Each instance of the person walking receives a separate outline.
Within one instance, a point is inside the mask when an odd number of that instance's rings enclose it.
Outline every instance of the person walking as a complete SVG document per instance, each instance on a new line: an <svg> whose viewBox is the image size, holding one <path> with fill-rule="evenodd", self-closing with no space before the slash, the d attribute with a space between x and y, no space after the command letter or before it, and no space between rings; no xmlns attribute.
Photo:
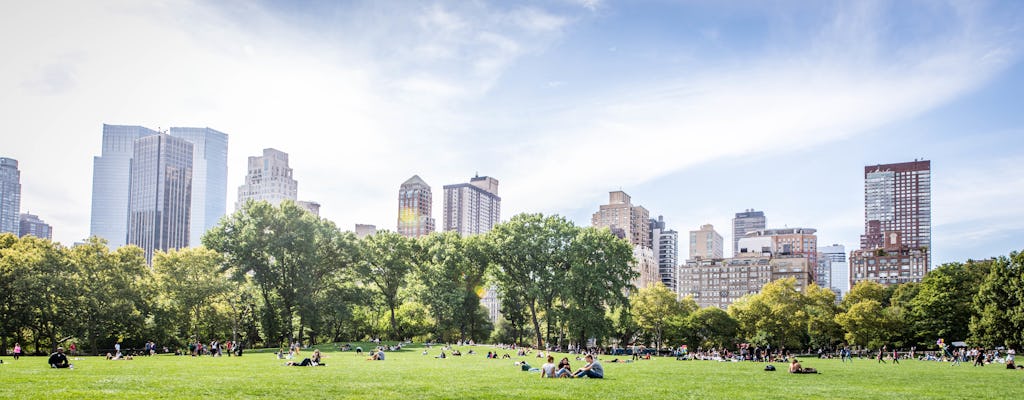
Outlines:
<svg viewBox="0 0 1024 400"><path fill-rule="evenodd" d="M899 357L898 352L896 348L895 347L892 353L892 360L894 365L898 365L899 363Z"/></svg>
<svg viewBox="0 0 1024 400"><path fill-rule="evenodd" d="M20 358L22 351L22 347L21 349L20 343L15 343L15 345L13 351L13 356L14 360L18 360Z"/></svg>
<svg viewBox="0 0 1024 400"><path fill-rule="evenodd" d="M877 362L885 364L884 357L886 351L886 347L884 344L883 347L879 349L879 351L877 355Z"/></svg>

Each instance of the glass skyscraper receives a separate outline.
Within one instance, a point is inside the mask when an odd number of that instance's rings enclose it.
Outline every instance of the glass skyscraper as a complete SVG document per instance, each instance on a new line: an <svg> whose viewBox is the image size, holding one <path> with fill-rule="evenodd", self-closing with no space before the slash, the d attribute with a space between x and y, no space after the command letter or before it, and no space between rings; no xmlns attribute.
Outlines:
<svg viewBox="0 0 1024 400"><path fill-rule="evenodd" d="M18 236L20 229L20 205L21 195L20 172L18 168L18 161L10 158L0 157L0 233L12 233Z"/></svg>
<svg viewBox="0 0 1024 400"><path fill-rule="evenodd" d="M193 143L181 138L161 134L139 138L135 143L130 168L127 233L127 243L137 245L144 250L147 262L151 265L154 251L189 247L193 153Z"/></svg>
<svg viewBox="0 0 1024 400"><path fill-rule="evenodd" d="M106 239L110 248L114 249L125 245L127 232L130 164L134 151L134 144L137 139L152 135L158 135L156 131L139 126L111 125L103 124L102 156L94 157L90 235Z"/></svg>
<svg viewBox="0 0 1024 400"><path fill-rule="evenodd" d="M215 226L226 212L228 135L210 128L171 127L169 134L186 140L193 144L192 195L190 231L190 244L198 247L202 236L206 231Z"/></svg>

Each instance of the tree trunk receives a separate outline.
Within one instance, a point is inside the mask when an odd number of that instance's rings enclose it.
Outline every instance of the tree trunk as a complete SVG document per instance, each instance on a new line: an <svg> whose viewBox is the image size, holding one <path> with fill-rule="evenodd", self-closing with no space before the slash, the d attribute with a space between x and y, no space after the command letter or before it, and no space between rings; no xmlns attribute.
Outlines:
<svg viewBox="0 0 1024 400"><path fill-rule="evenodd" d="M393 305L389 305L390 311L390 319L392 335L393 335L392 340L393 338L398 336L397 328L397 324L395 314L395 306Z"/></svg>
<svg viewBox="0 0 1024 400"><path fill-rule="evenodd" d="M536 307L535 301L531 301L529 305L531 313L531 318L533 325L535 329L536 343L536 348L540 349L542 345L542 333L539 326L539 321L537 316Z"/></svg>

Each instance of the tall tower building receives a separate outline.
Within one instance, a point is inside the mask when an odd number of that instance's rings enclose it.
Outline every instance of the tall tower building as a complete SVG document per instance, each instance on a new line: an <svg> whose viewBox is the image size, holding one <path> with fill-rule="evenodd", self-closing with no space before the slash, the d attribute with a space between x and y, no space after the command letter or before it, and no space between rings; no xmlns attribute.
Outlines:
<svg viewBox="0 0 1024 400"><path fill-rule="evenodd" d="M418 237L427 235L435 231L435 221L432 217L432 196L430 187L418 175L414 175L402 184L399 191L399 199L398 233L408 237Z"/></svg>
<svg viewBox="0 0 1024 400"><path fill-rule="evenodd" d="M20 216L20 237L31 235L40 238L52 240L52 227L41 220L38 216L27 213L22 213Z"/></svg>
<svg viewBox="0 0 1024 400"><path fill-rule="evenodd" d="M838 244L834 244L830 246L823 246L818 248L818 261L819 267L817 278L819 286L824 287L829 287L839 295L837 298L840 298L850 291L849 267L846 257L845 246ZM827 283L822 277L823 271L827 271Z"/></svg>
<svg viewBox="0 0 1024 400"><path fill-rule="evenodd" d="M90 231L90 235L106 239L109 247L113 249L126 245L129 193L130 164L134 153L134 142L140 138L158 134L156 131L139 126L113 125L103 124L102 154L94 158Z"/></svg>
<svg viewBox="0 0 1024 400"><path fill-rule="evenodd" d="M461 235L469 235L485 233L494 227L500 220L500 207L501 199L498 195L498 180L494 178L477 176L472 178L469 183L454 184L444 186L444 196L443 231L456 231Z"/></svg>
<svg viewBox="0 0 1024 400"><path fill-rule="evenodd" d="M12 233L17 236L20 231L20 216L19 218L21 195L20 172L18 168L18 161L14 159L4 157L0 157L0 233Z"/></svg>
<svg viewBox="0 0 1024 400"><path fill-rule="evenodd" d="M629 195L622 191L611 191L609 195L609 204L599 206L599 211L592 215L592 226L610 228L613 232L622 236L635 246L651 249L651 240L648 210L641 206L633 206Z"/></svg>
<svg viewBox="0 0 1024 400"><path fill-rule="evenodd" d="M706 224L701 226L699 230L695 231L690 231L690 238L689 259L693 260L698 258L705 259L720 259L724 257L724 245L722 236L715 231L712 224Z"/></svg>
<svg viewBox="0 0 1024 400"><path fill-rule="evenodd" d="M657 219L649 219L652 248L654 255L657 259L660 281L667 287L674 292L678 292L678 270L679 266L678 257L678 233L673 230L667 229L663 217L659 215Z"/></svg>
<svg viewBox="0 0 1024 400"><path fill-rule="evenodd" d="M736 213L733 222L733 256L739 255L739 240L744 237L747 233L759 230L766 229L766 219L763 211L756 211L752 209L748 209L743 212Z"/></svg>
<svg viewBox="0 0 1024 400"><path fill-rule="evenodd" d="M192 193L190 231L190 243L198 245L203 234L209 229L215 226L226 213L228 135L210 128L171 127L169 132L171 136L182 138L193 144Z"/></svg>
<svg viewBox="0 0 1024 400"><path fill-rule="evenodd" d="M127 232L126 243L137 245L144 250L147 262L151 265L154 251L189 247L193 153L193 144L181 138L160 134L142 137L136 140L130 166Z"/></svg>
<svg viewBox="0 0 1024 400"><path fill-rule="evenodd" d="M910 248L923 249L926 254L926 266L930 268L931 262L931 187L930 160L919 161L869 166L864 167L865 213L865 235L861 235L861 249L866 250L884 248L883 237L891 232L899 232L903 245Z"/></svg>
<svg viewBox="0 0 1024 400"><path fill-rule="evenodd" d="M247 200L266 201L276 206L285 200L295 201L297 197L297 182L293 177L293 172L288 163L288 154L278 150L270 148L263 150L263 156L249 156L248 161L248 168L245 183L238 190L238 200L235 206L236 210L241 209Z"/></svg>

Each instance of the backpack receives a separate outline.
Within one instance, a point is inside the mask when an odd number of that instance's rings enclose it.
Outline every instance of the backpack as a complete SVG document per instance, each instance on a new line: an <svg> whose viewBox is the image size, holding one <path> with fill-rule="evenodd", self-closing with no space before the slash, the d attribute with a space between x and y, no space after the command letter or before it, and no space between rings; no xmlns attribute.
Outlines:
<svg viewBox="0 0 1024 400"><path fill-rule="evenodd" d="M765 366L764 371L774 371L777 369L774 366L769 364L770 365Z"/></svg>

